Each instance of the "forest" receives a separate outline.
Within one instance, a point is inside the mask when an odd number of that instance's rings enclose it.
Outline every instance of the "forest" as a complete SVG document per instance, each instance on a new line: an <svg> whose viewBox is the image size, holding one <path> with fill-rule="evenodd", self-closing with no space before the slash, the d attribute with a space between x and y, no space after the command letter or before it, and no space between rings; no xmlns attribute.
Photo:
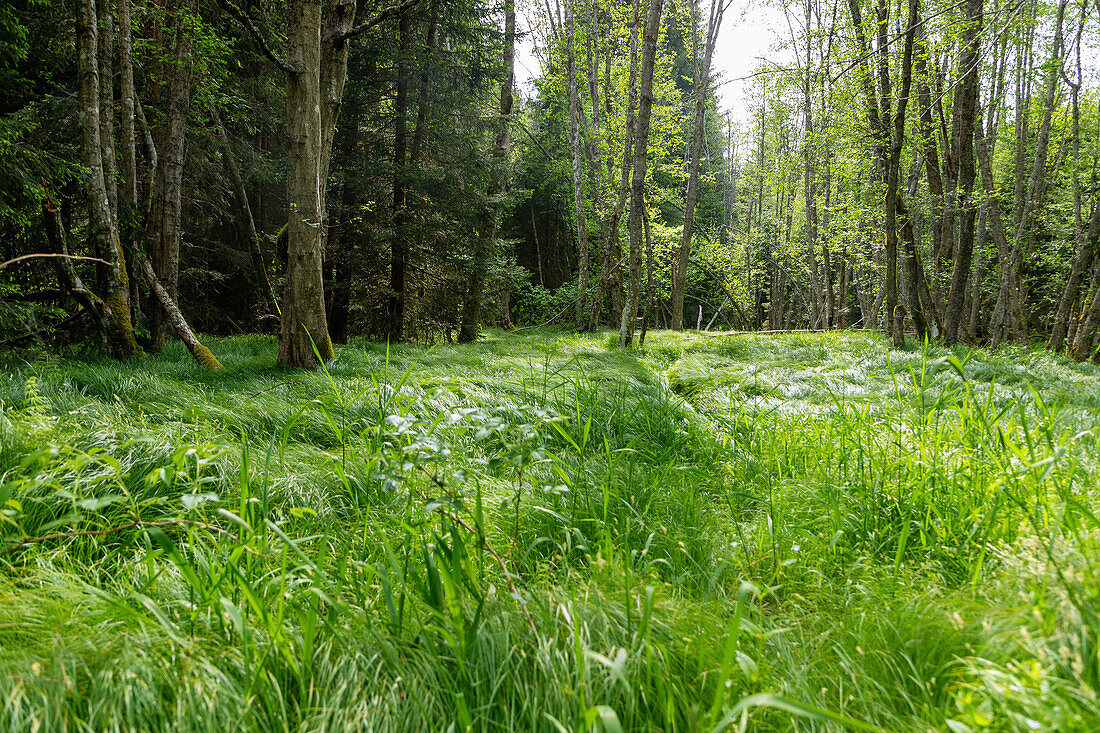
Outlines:
<svg viewBox="0 0 1100 733"><path fill-rule="evenodd" d="M0 731L182 731L1096 731L1100 719L1100 0L753 0L382 0L6 0L0 18ZM771 49L742 77L730 73L724 31L756 12L780 22Z"/></svg>

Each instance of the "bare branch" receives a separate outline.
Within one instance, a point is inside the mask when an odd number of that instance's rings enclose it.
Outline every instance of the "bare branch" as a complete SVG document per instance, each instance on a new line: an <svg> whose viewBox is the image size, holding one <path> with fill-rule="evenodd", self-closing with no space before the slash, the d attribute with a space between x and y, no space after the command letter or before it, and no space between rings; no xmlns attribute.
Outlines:
<svg viewBox="0 0 1100 733"><path fill-rule="evenodd" d="M36 258L63 258L73 260L87 260L101 263L107 265L113 264L100 258L88 256L80 256L58 253L35 253L20 256L0 263L0 270L9 265L25 260Z"/></svg>
<svg viewBox="0 0 1100 733"><path fill-rule="evenodd" d="M393 5L384 8L371 18L339 35L334 36L333 40L348 40L355 37L380 24L390 18L400 15L418 4L421 0L404 0Z"/></svg>
<svg viewBox="0 0 1100 733"><path fill-rule="evenodd" d="M265 56L276 66L286 73L295 75L299 71L286 60L276 55L262 35L252 18L231 0L218 0L218 2L246 28L260 46Z"/></svg>

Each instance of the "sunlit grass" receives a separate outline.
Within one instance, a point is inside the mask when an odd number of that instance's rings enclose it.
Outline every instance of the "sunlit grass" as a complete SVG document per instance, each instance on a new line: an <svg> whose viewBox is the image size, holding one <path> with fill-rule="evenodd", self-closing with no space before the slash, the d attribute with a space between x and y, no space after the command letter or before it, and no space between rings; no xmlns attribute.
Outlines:
<svg viewBox="0 0 1100 733"><path fill-rule="evenodd" d="M912 345L901 351L869 332L762 336L650 333L643 351L618 352L611 332L589 336L546 330L517 335L494 331L475 346L393 347L359 341L341 349L325 369L305 372L277 369L272 338L246 337L210 342L227 369L214 375L195 365L180 345L133 362L8 359L0 388L0 726L12 730L678 730L838 730L861 724L888 730L1096 730L1100 670L1097 652L1100 373L1093 367L1021 350L974 354Z"/></svg>

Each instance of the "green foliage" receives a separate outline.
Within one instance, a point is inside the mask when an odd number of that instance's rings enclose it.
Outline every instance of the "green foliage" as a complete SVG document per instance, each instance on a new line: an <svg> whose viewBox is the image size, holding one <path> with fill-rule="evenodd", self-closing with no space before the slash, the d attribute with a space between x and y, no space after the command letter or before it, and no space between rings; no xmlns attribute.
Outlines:
<svg viewBox="0 0 1100 733"><path fill-rule="evenodd" d="M491 331L477 346L422 348L353 344L316 373L274 370L274 342L257 336L218 342L229 368L214 375L193 362L180 344L134 363L45 361L14 367L0 383L0 681L2 728L58 729L80 719L90 728L161 730L379 729L826 730L1089 730L1096 726L1096 604L1097 371L1043 354L888 350L880 338L864 333L708 338L652 331L643 352L622 354L595 338L539 330L522 336Z"/></svg>

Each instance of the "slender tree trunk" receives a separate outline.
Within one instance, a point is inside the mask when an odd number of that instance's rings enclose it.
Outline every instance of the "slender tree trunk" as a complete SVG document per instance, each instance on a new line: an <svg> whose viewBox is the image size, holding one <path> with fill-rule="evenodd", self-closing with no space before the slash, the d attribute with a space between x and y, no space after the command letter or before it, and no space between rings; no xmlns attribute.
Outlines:
<svg viewBox="0 0 1100 733"><path fill-rule="evenodd" d="M1073 308L1078 299L1081 286L1092 264L1100 235L1100 206L1094 206L1086 233L1082 213L1082 196L1079 170L1080 150L1080 115L1079 94L1082 84L1081 41L1085 15L1082 9L1076 37L1077 82L1067 81L1071 88L1074 203L1075 228L1077 232L1077 250L1070 268L1054 319L1051 338L1047 347L1058 353L1063 347Z"/></svg>
<svg viewBox="0 0 1100 733"><path fill-rule="evenodd" d="M978 115L980 37L983 23L983 0L967 0L967 24L964 31L959 66L961 81L956 103L956 117L959 121L956 138L956 152L961 190L959 203L961 208L959 237L945 317L945 343L951 345L957 342L963 316L966 292L969 286L975 236L974 229L978 205L973 197L975 178L974 146L973 141L975 125Z"/></svg>
<svg viewBox="0 0 1100 733"><path fill-rule="evenodd" d="M646 171L650 119L653 102L653 81L657 40L662 10L663 0L651 0L643 37L643 45L639 91L639 108L634 139L634 149L629 222L630 240L630 265L627 298L623 310L618 343L620 348L631 347L640 297L643 237L643 222L645 210L644 186Z"/></svg>
<svg viewBox="0 0 1100 733"><path fill-rule="evenodd" d="M929 82L928 52L922 18L918 32L914 61L914 70L918 91L919 117L919 129L924 155L926 177L931 203L931 226L933 261L933 267L937 269L944 246L944 228L945 206L944 189L938 150L934 134L933 105ZM938 296L940 291L937 278L934 277L932 297L934 319L939 323L942 310Z"/></svg>
<svg viewBox="0 0 1100 733"><path fill-rule="evenodd" d="M288 197L289 203L286 282L284 292L277 364L298 367L311 366L317 363L317 355L322 360L331 359L334 353L327 327L323 287L322 236L323 214L321 170L322 158L322 95L320 86L322 10L320 0L290 0L288 10L288 63L295 72L287 75L287 118L290 170L288 180Z"/></svg>
<svg viewBox="0 0 1100 733"><path fill-rule="evenodd" d="M616 303L618 290L611 287L621 271L619 263L621 256L621 247L619 243L619 225L629 192L630 172L632 168L634 135L636 121L638 56L637 50L640 21L640 0L633 0L633 10L631 30L630 65L628 84L628 95L619 191L616 202L604 226L604 243L599 292L594 300L589 317L588 330L595 330L599 320L599 315L608 291L612 292L612 311L615 315L621 312L621 305Z"/></svg>
<svg viewBox="0 0 1100 733"><path fill-rule="evenodd" d="M1057 13L1053 51L1047 75L1043 116L1036 142L1035 157L1026 191L1014 204L1015 224L1011 248L1002 263L1002 275L996 304L990 326L990 345L994 349L1004 340L1026 343L1026 325L1023 319L1020 275L1023 262L1023 248L1030 230L1030 221L1034 208L1039 205L1040 191L1044 183L1052 118L1055 104L1057 84L1061 74L1063 47L1062 30L1067 0L1061 0Z"/></svg>
<svg viewBox="0 0 1100 733"><path fill-rule="evenodd" d="M154 294L167 316L168 321L177 335L195 359L210 369L219 370L224 367L208 348L200 342L186 321L175 300L159 280L149 262L135 250L131 254Z"/></svg>
<svg viewBox="0 0 1100 733"><path fill-rule="evenodd" d="M581 160L581 100L576 88L576 24L574 0L565 0L565 31L569 44L568 58L564 59L569 86L569 141L573 151L573 208L576 221L576 250L579 257L577 264L576 325L580 328L584 326L584 305L587 301L588 285L588 225L584 212L584 201L583 164Z"/></svg>
<svg viewBox="0 0 1100 733"><path fill-rule="evenodd" d="M970 302L970 308L967 329L967 341L973 345L979 341L977 337L981 304L982 256L986 232L987 207L983 201L980 205L977 227L975 236L974 263L972 270Z"/></svg>
<svg viewBox="0 0 1100 733"><path fill-rule="evenodd" d="M347 33L352 29L356 11L357 0L326 0L323 12L321 34L321 57L319 73L319 81L322 100L320 114L320 154L319 173L321 206L327 210L326 201L328 177L333 149L333 142L342 104L347 75L349 44Z"/></svg>
<svg viewBox="0 0 1100 733"><path fill-rule="evenodd" d="M647 274L646 301L639 340L639 347L643 347L649 326L655 299L654 269L655 264L648 211L644 211L643 217L646 252L646 266Z"/></svg>
<svg viewBox="0 0 1100 733"><path fill-rule="evenodd" d="M811 294L811 312L810 316L811 330L823 326L828 329L832 315L831 278L831 265L827 244L823 245L822 260L820 267L817 257L818 227L816 164L815 156L817 145L814 131L812 108L812 87L813 67L811 54L812 42L810 32L812 17L812 0L805 1L806 45L802 84L803 92L805 140L803 146L803 184L806 214L806 243L809 262L809 271Z"/></svg>
<svg viewBox="0 0 1100 733"><path fill-rule="evenodd" d="M128 207L133 211L139 199L137 173L135 119L135 93L134 70L132 56L132 38L130 14L130 0L118 0L120 91L120 126L122 138L122 177L124 188L124 197L128 202Z"/></svg>
<svg viewBox="0 0 1100 733"><path fill-rule="evenodd" d="M157 207L149 224L151 228L149 232L153 245L153 264L157 277L174 302L178 296L178 281L181 235L182 201L182 184L186 151L187 118L190 106L192 31L187 18L194 10L193 0L180 0L175 19L172 62L167 65L169 76L162 142L160 146L161 164L158 171L157 188ZM168 332L172 327L167 313L157 299L151 313L151 336L154 352L163 349Z"/></svg>
<svg viewBox="0 0 1100 733"><path fill-rule="evenodd" d="M580 103L579 99L575 57L575 0L566 0L566 28L568 48L566 61L570 120L570 142L572 150L574 204L579 258L578 267L578 294L575 306L575 319L579 328L584 326L585 305L587 298L589 271L589 247L583 188L583 169L581 145Z"/></svg>
<svg viewBox="0 0 1100 733"><path fill-rule="evenodd" d="M885 188L885 272L884 295L887 314L886 321L895 346L904 345L904 333L894 327L900 321L893 316L897 305L897 230L896 225L897 169L893 164L894 152L889 124L891 117L889 108L890 88L887 41L887 9L885 0L877 0L878 27L876 52L880 99L876 94L867 59L872 56L866 36L859 0L849 0L849 8L858 43L860 79L866 101L869 126L875 142L876 157ZM911 34L914 29L910 28L906 42L910 57L912 47ZM898 163L900 166L900 140L898 146Z"/></svg>
<svg viewBox="0 0 1100 733"><path fill-rule="evenodd" d="M107 353L116 358L128 358L138 353L131 323L127 274L116 222L113 217L104 176L103 149L100 138L102 123L96 0L79 0L77 7L78 69L82 163L87 171L86 185L89 207L89 235L95 251L103 253L108 263L103 301L106 307L103 322Z"/></svg>
<svg viewBox="0 0 1100 733"><path fill-rule="evenodd" d="M711 0L711 4L702 61L700 66L697 40L698 35L697 22L693 22L692 32L694 53L694 123L690 151L690 160L684 210L684 221L682 229L681 244L674 267L671 290L672 318L671 329L683 330L684 294L691 247L691 240L695 222L695 214L701 154L705 130L707 96L709 89L711 61L725 6L720 0ZM697 18L697 3L693 8L693 20Z"/></svg>

